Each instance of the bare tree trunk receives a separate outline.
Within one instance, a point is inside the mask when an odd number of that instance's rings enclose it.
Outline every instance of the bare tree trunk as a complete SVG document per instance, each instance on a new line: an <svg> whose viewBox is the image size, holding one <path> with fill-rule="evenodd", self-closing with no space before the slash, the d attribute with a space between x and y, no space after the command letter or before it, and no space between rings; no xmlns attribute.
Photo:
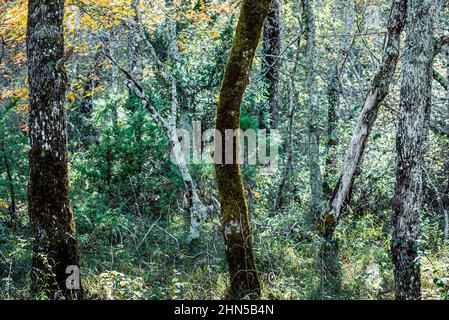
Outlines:
<svg viewBox="0 0 449 320"><path fill-rule="evenodd" d="M340 272L337 259L339 250L338 240L333 236L340 216L344 207L350 200L352 189L369 135L377 116L378 109L388 92L390 84L393 80L394 74L399 57L400 43L400 36L405 25L406 7L406 0L393 0L392 6L388 23L388 30L385 41L384 55L379 69L374 79L355 127L350 144L346 152L340 178L329 201L328 207L322 212L318 227L318 233L322 237L319 254L320 283L316 294L321 299L331 299L337 295L341 287ZM337 92L330 91L330 103L334 103ZM330 170L330 161L329 157L326 162L327 170ZM331 107L329 116L332 121L333 111ZM332 82L330 90L335 90L334 86L337 84ZM333 130L333 126L329 126L329 130ZM337 77L332 81L338 81Z"/></svg>
<svg viewBox="0 0 449 320"><path fill-rule="evenodd" d="M270 10L265 22L263 36L263 50L264 54L265 76L269 85L268 94L269 109L271 121L270 122L270 128L275 129L277 128L278 116L278 98L279 76L280 76L279 69L279 57L281 53L281 21L280 21L282 13L281 0L273 0Z"/></svg>
<svg viewBox="0 0 449 320"><path fill-rule="evenodd" d="M64 55L64 38L63 31L64 1L48 0L31 0L28 4L28 19L27 42L30 106L30 149L29 158L30 172L28 196L30 221L34 232L34 252L32 265L35 284L55 296L61 294L71 298L74 292L66 288L66 267L71 266L79 266L75 226L73 215L69 202L69 187L67 161L67 131L65 101L66 85L67 81L64 64L69 55Z"/></svg>
<svg viewBox="0 0 449 320"><path fill-rule="evenodd" d="M240 167L236 160L236 152L238 148L239 139L233 140L234 160L233 164L216 164L216 178L221 201L221 210L226 252L231 284L230 293L232 297L241 297L249 294L252 298L260 296L261 288L253 256L252 241L247 203L245 197ZM223 135L226 130L231 129L235 130L240 128L240 109L243 96L249 80L249 73L262 31L263 24L270 8L271 0L243 0L240 15L231 51L224 75L218 104L216 120L216 129ZM223 145L216 145L216 149L225 150L223 138Z"/></svg>
<svg viewBox="0 0 449 320"><path fill-rule="evenodd" d="M306 69L306 83L308 95L308 137L310 181L311 192L309 221L314 227L321 213L323 205L323 189L320 165L320 119L319 106L317 94L317 83L315 73L316 47L316 35L315 18L312 4L313 0L303 0L304 16L304 26L306 37L306 55L305 59Z"/></svg>
<svg viewBox="0 0 449 320"><path fill-rule="evenodd" d="M400 100L399 123L397 137L397 160L396 183L392 220L393 236L392 250L396 290L396 299L403 300L411 300L421 299L420 265L419 267L417 242L419 234L420 218L420 213L422 202L423 178L424 156L426 152L430 115L433 72L432 67L435 44L433 40L433 13L431 0L408 0L406 29L407 33L402 65L401 102Z"/></svg>
<svg viewBox="0 0 449 320"><path fill-rule="evenodd" d="M400 48L400 36L404 27L406 12L406 0L393 0L393 2L388 23L388 31L386 35L384 52L381 64L377 73L374 78L362 109L359 116L351 138L350 144L346 152L343 166L341 170L341 175L330 200L327 209L323 212L320 223L320 233L327 237L332 236L337 223L345 204L349 202L352 188L358 167L360 163L372 128L377 117L379 107L388 93L390 84L393 80L396 67L399 58Z"/></svg>

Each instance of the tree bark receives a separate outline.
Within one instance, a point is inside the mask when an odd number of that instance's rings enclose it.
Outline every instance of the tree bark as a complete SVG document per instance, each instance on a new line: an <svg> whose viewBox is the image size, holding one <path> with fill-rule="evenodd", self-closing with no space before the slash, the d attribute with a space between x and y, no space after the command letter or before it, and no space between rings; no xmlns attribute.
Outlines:
<svg viewBox="0 0 449 320"><path fill-rule="evenodd" d="M388 94L390 85L394 79L394 75L400 52L400 36L404 28L406 12L406 0L394 0L392 6L388 23L388 30L386 36L383 56L381 64L375 76L356 123L351 139L350 144L346 152L343 166L341 170L340 178L335 188L327 207L323 212L320 223L320 233L326 237L332 237L339 218L345 205L349 202L352 188L358 167L360 163L371 131L377 116L380 105Z"/></svg>
<svg viewBox="0 0 449 320"><path fill-rule="evenodd" d="M230 276L230 293L232 297L239 297L247 295L254 297L260 296L261 288L254 260L247 203L245 198L241 172L236 160L236 152L238 148L239 139L233 140L234 160L233 164L216 164L216 178L221 201L221 210L226 253ZM262 31L263 24L270 8L271 0L243 0L240 15L230 55L226 67L219 98L216 120L216 129L223 135L226 129L240 129L240 116L242 99L249 80L249 73ZM222 145L215 146L224 150L225 138Z"/></svg>
<svg viewBox="0 0 449 320"><path fill-rule="evenodd" d="M433 74L432 65L435 48L432 32L433 28L432 0L408 0L407 13L405 49L402 64L402 76L400 100L399 122L396 145L397 153L396 187L393 207L392 226L393 231L392 252L394 267L396 300L412 300L421 299L420 268L418 258L417 240L419 235L420 215L423 193L423 172L430 119L431 98Z"/></svg>
<svg viewBox="0 0 449 320"><path fill-rule="evenodd" d="M265 22L263 36L263 46L265 71L265 76L269 85L268 92L268 100L270 116L270 129L277 129L278 115L278 98L279 76L280 76L279 69L279 57L281 53L281 20L280 22L282 11L281 4L281 0L273 0L270 11Z"/></svg>
<svg viewBox="0 0 449 320"><path fill-rule="evenodd" d="M79 265L74 217L69 202L69 188L67 158L67 131L65 97L67 82L64 64L67 57L64 53L64 36L63 31L64 1L48 0L29 0L28 5L28 18L27 43L30 109L30 147L29 160L30 170L28 196L30 220L34 234L34 252L32 264L34 280L36 285L56 298L60 293L68 297L73 297L74 292L66 288L66 267Z"/></svg>
<svg viewBox="0 0 449 320"><path fill-rule="evenodd" d="M315 73L316 47L316 34L315 19L313 5L313 0L303 0L304 18L304 23L306 38L306 55L305 60L306 70L306 84L308 96L308 138L309 174L311 191L309 223L314 227L321 213L323 205L323 189L320 162L320 119L319 106L317 92L317 83Z"/></svg>

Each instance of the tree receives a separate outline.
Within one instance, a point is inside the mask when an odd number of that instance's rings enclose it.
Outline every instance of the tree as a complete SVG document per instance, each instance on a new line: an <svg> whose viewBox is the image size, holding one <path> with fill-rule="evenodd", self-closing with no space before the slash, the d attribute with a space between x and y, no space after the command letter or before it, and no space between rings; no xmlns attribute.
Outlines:
<svg viewBox="0 0 449 320"><path fill-rule="evenodd" d="M400 50L400 37L405 24L406 8L407 0L393 0L388 23L388 31L386 35L383 57L379 68L373 80L361 112L358 117L344 161L339 181L335 187L326 209L322 212L318 227L318 232L322 239L320 250L320 274L321 281L318 296L325 297L333 296L338 293L340 286L337 256L339 251L337 241L334 237L335 230L344 207L350 200L353 184L371 131L377 116L380 105L388 94L390 85L393 81Z"/></svg>
<svg viewBox="0 0 449 320"><path fill-rule="evenodd" d="M36 286L48 292L53 298L61 294L72 297L74 293L66 288L66 268L70 266L79 266L75 224L69 201L69 187L67 157L67 132L65 98L67 78L64 65L70 54L70 50L64 55L64 37L63 33L64 1L48 0L30 0L28 4L28 18L27 41L30 111L29 117L30 125L30 143L29 162L30 170L28 196L30 220L34 236L34 249L32 262L33 274Z"/></svg>
<svg viewBox="0 0 449 320"><path fill-rule="evenodd" d="M231 285L230 292L233 297L237 297L249 294L256 296L260 296L261 288L253 255L247 202L245 198L240 167L237 163L236 153L238 149L239 139L238 136L233 142L233 164L226 164L222 159L222 164L216 164L216 177L221 203L221 210L225 244ZM243 96L249 80L249 73L255 54L261 34L264 21L270 8L271 0L243 0L240 15L230 54L225 71L220 93L216 117L216 128L221 134L230 129L235 130L240 128L240 109ZM224 150L224 139L222 139L223 145L216 144L216 149Z"/></svg>
<svg viewBox="0 0 449 320"><path fill-rule="evenodd" d="M316 31L314 9L312 5L313 0L303 0L304 16L303 20L306 38L306 51L305 55L306 73L306 84L308 96L307 104L308 106L308 145L309 167L310 172L309 175L311 191L310 210L310 215L309 220L314 226L322 210L323 194L323 190L321 172L319 161L320 155L320 114L319 110L316 74L315 66L316 52Z"/></svg>
<svg viewBox="0 0 449 320"><path fill-rule="evenodd" d="M420 271L417 242L419 234L420 216L423 194L423 172L430 117L431 99L433 72L432 64L435 50L435 44L433 40L433 23L432 0L408 0L407 12L405 49L402 61L402 77L400 99L399 122L396 145L397 153L396 187L393 208L392 224L393 232L392 253L394 266L396 299L405 300L415 300L421 298Z"/></svg>
<svg viewBox="0 0 449 320"><path fill-rule="evenodd" d="M388 94L390 85L394 79L394 75L400 52L400 37L405 24L406 8L407 0L394 0L392 4L391 10L388 22L388 30L386 35L383 55L381 63L371 85L353 131L350 143L346 151L343 165L341 171L340 178L329 201L327 208L323 211L320 222L321 226L320 232L323 236L328 238L333 236L334 231L345 205L349 202L355 177L365 149L371 131L377 116L380 105Z"/></svg>
<svg viewBox="0 0 449 320"><path fill-rule="evenodd" d="M264 24L263 37L263 44L265 75L267 81L269 85L268 94L268 100L270 115L270 128L276 129L278 119L278 92L280 72L279 71L279 62L281 51L281 22L282 8L280 0L273 0L270 11Z"/></svg>

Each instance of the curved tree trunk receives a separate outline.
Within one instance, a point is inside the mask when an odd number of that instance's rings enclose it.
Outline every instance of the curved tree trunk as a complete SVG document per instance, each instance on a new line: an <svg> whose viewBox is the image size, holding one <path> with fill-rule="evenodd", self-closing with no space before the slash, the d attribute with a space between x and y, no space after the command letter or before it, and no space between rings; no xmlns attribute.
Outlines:
<svg viewBox="0 0 449 320"><path fill-rule="evenodd" d="M238 148L238 138L233 141L234 159L233 164L225 164L223 156L222 164L216 164L216 178L221 201L221 208L223 228L226 250L227 260L229 268L231 288L230 292L232 297L239 297L249 294L257 297L262 293L253 255L247 202L245 198L240 167L236 160L236 152ZM227 129L240 129L240 108L244 93L249 80L249 73L259 41L264 21L270 8L271 0L243 0L240 16L229 59L226 67L218 104L216 120L216 129L223 135ZM223 145L216 145L216 153L219 148L225 151L223 138Z"/></svg>
<svg viewBox="0 0 449 320"><path fill-rule="evenodd" d="M52 298L61 294L71 297L73 293L66 286L66 280L69 275L65 273L68 266L79 266L79 260L76 241L75 224L69 202L69 188L67 158L67 133L65 101L66 85L66 75L64 64L68 57L64 52L63 24L64 10L64 1L48 0L30 0L28 4L28 19L27 44L30 100L30 147L29 160L30 170L28 195L30 219L34 234L33 275L37 286L51 294Z"/></svg>
<svg viewBox="0 0 449 320"><path fill-rule="evenodd" d="M400 99L399 123L397 137L397 158L396 187L394 200L392 221L393 233L392 253L394 266L396 299L416 300L421 298L420 267L419 268L417 241L419 236L420 216L422 201L424 156L426 152L430 115L433 72L432 67L435 44L433 40L433 13L431 0L408 0L407 30L402 66L402 78Z"/></svg>
<svg viewBox="0 0 449 320"><path fill-rule="evenodd" d="M358 167L361 161L370 132L377 117L377 113L380 105L388 93L389 87L393 79L400 52L400 36L405 25L406 7L407 0L393 0L391 11L388 23L388 30L385 41L384 55L379 69L374 79L354 129L350 144L347 150L339 181L334 189L327 208L322 212L318 227L318 233L322 237L319 255L320 282L317 294L320 299L327 299L335 297L339 292L341 284L338 261L339 244L333 235L344 206L348 203L351 196L353 184L358 171ZM332 97L334 93L331 92L331 103L334 102Z"/></svg>

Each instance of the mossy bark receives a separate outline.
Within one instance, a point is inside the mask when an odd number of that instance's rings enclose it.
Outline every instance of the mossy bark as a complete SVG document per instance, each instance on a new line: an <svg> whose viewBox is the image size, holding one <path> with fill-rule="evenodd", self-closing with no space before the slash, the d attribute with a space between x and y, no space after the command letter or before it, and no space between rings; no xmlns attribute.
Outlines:
<svg viewBox="0 0 449 320"><path fill-rule="evenodd" d="M75 297L75 292L66 288L67 277L66 270L67 266L79 266L74 218L69 202L69 188L67 158L67 132L65 98L67 82L64 66L64 42L63 31L64 1L46 0L29 0L28 5L28 18L27 43L30 107L30 141L29 164L30 168L28 194L30 220L34 235L34 253L32 261L32 272L36 289L43 290L52 298L57 298L63 295L68 298Z"/></svg>
<svg viewBox="0 0 449 320"><path fill-rule="evenodd" d="M220 194L222 219L227 259L230 276L230 293L232 298L237 298L249 295L251 297L259 297L261 293L261 287L254 260L247 203L245 197L240 167L236 160L236 152L238 148L238 138L233 141L234 149L234 164L224 164L224 158L222 164L216 164L216 176L218 188ZM216 120L216 129L223 135L227 129L240 129L240 109L243 96L249 80L249 73L261 35L263 24L271 5L271 0L243 0L240 15L231 51L226 68L219 98ZM223 138L223 145L218 147L225 151Z"/></svg>

